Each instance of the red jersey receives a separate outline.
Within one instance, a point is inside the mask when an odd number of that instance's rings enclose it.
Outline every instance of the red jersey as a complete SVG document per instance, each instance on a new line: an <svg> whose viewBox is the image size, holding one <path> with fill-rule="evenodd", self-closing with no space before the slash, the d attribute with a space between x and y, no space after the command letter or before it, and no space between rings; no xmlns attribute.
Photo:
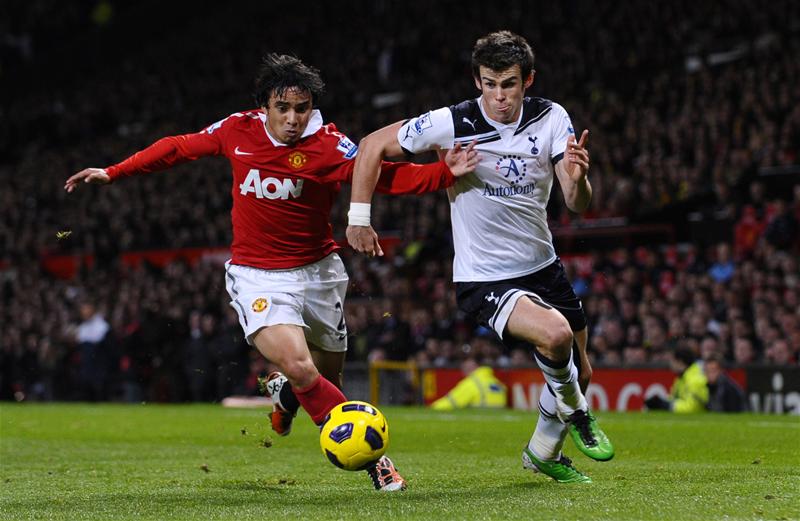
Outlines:
<svg viewBox="0 0 800 521"><path fill-rule="evenodd" d="M111 179L161 170L180 163L211 155L225 155L231 163L233 176L232 190L233 206L231 211L233 232L232 263L265 269L283 269L301 266L317 261L339 248L333 240L329 214L341 182L351 182L357 146L331 124L323 125L320 113L315 110L299 143L289 146L274 142L267 132L266 115L259 110L233 114L198 133L167 137L106 170ZM451 186L456 180L443 162L426 165L383 162L377 191L395 194L419 194Z"/></svg>

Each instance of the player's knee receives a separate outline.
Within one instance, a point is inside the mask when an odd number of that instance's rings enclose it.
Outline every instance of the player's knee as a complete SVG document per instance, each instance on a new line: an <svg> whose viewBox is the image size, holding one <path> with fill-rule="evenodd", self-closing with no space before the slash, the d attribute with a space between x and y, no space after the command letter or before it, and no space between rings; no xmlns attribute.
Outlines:
<svg viewBox="0 0 800 521"><path fill-rule="evenodd" d="M558 321L548 328L541 347L548 352L561 354L568 353L572 347L573 339L573 333L566 320Z"/></svg>
<svg viewBox="0 0 800 521"><path fill-rule="evenodd" d="M282 371L294 388L303 388L309 386L315 381L319 374L311 358L296 358L288 360L283 364Z"/></svg>

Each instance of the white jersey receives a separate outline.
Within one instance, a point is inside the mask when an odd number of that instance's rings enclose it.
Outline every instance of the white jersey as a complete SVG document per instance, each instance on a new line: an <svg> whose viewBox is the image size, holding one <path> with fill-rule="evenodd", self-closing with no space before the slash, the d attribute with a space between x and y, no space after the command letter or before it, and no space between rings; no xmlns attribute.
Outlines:
<svg viewBox="0 0 800 521"><path fill-rule="evenodd" d="M568 114L562 106L547 99L525 97L519 120L509 126L492 121L484 113L480 98L432 111L406 122L398 132L398 141L407 152L415 153L438 148L451 149L456 142L466 146L475 139L482 158L474 173L458 178L454 186L448 188L455 250L454 282L505 280L536 272L555 261L556 255L547 221L546 207L551 191L556 164L564 155L568 138L574 131Z"/></svg>

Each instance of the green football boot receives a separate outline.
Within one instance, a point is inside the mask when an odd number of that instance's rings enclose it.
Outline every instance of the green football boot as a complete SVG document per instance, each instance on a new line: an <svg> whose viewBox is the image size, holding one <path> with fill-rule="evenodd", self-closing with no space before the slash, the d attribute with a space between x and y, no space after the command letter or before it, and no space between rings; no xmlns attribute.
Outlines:
<svg viewBox="0 0 800 521"><path fill-rule="evenodd" d="M535 472L540 472L560 483L592 483L591 479L576 469L572 464L570 459L562 455L560 459L556 461L547 461L537 458L528 447L525 447L522 454L523 468L532 470Z"/></svg>
<svg viewBox="0 0 800 521"><path fill-rule="evenodd" d="M576 446L587 456L598 461L607 461L612 459L614 455L614 450L613 446L605 434L600 428L594 416L588 411L577 410L568 417L568 431Z"/></svg>

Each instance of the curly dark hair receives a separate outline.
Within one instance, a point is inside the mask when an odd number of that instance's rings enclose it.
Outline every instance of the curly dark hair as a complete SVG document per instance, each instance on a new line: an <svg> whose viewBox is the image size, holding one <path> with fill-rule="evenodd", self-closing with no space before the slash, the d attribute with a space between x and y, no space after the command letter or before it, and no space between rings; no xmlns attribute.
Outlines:
<svg viewBox="0 0 800 521"><path fill-rule="evenodd" d="M533 70L534 60L534 53L531 47L523 37L506 30L491 33L477 40L472 53L472 68L474 77L480 78L480 66L484 66L496 72L502 71L519 64L523 80L527 78Z"/></svg>
<svg viewBox="0 0 800 521"><path fill-rule="evenodd" d="M296 89L311 94L312 102L316 103L324 92L325 85L318 69L305 64L299 59L293 56L268 53L263 59L255 85L254 98L259 107L267 107L271 95L274 94L279 97L283 96L288 89Z"/></svg>

